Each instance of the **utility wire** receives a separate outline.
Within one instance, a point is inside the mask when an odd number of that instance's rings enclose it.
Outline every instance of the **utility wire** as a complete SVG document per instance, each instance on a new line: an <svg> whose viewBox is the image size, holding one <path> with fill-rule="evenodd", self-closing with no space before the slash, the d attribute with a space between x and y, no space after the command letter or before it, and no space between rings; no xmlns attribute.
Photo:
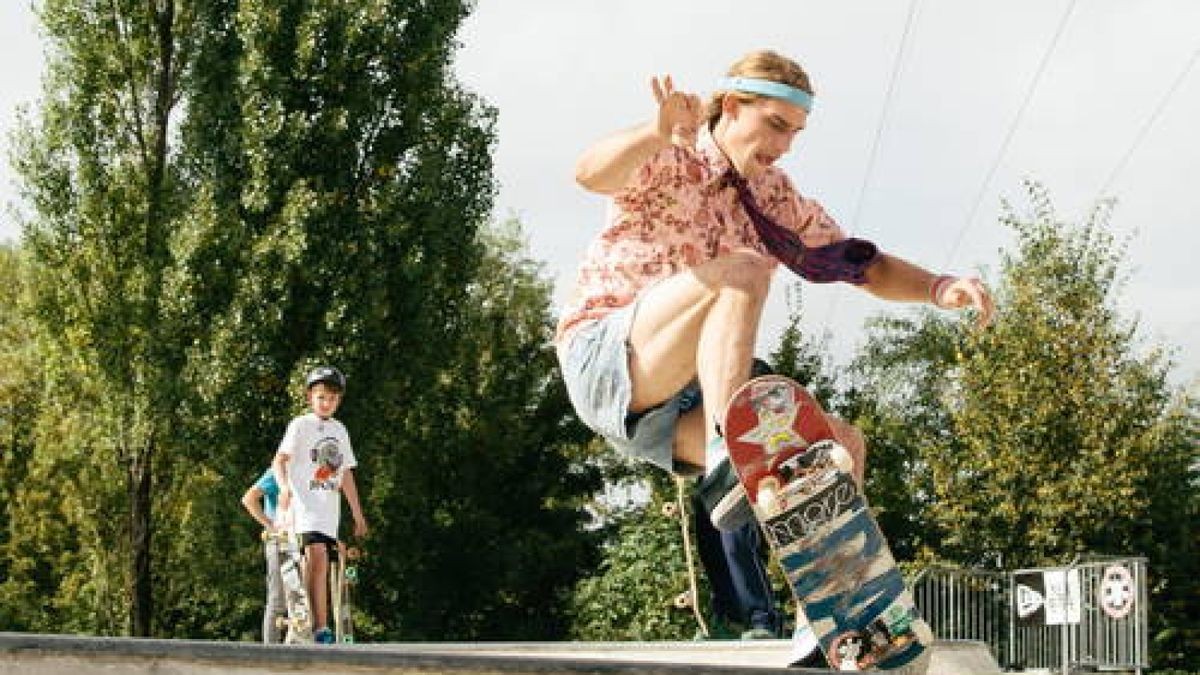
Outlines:
<svg viewBox="0 0 1200 675"><path fill-rule="evenodd" d="M919 0L910 0L906 21L896 53L882 109L875 133L867 164L863 176L849 228L851 233L857 234L857 227L861 211L877 159L882 137L891 108L897 83L899 79L905 54L907 50L911 31ZM826 328L830 326L836 312L843 289L838 285L831 294L824 324Z"/></svg>
<svg viewBox="0 0 1200 675"><path fill-rule="evenodd" d="M895 90L901 71L905 53L919 0L911 0L901 40L898 46L882 110L876 130L866 168L864 172L851 222L851 231L856 233L861 210L870 180L873 174L882 137L890 111Z"/></svg>
<svg viewBox="0 0 1200 675"><path fill-rule="evenodd" d="M1102 185L1097 195L1096 201L1100 200L1108 193L1119 174L1123 171L1136 150L1141 144L1168 104L1200 58L1200 45L1195 50L1166 93L1162 97L1154 110L1138 132L1130 146L1110 173Z"/></svg>
<svg viewBox="0 0 1200 675"><path fill-rule="evenodd" d="M945 267L950 267L966 234L972 225L988 188L994 177L1005 155L1052 57L1078 0L1071 0L1059 21L1057 28L1050 43L1045 51L1020 107L1009 128L1002 144L978 191L968 216L961 227L947 256Z"/></svg>

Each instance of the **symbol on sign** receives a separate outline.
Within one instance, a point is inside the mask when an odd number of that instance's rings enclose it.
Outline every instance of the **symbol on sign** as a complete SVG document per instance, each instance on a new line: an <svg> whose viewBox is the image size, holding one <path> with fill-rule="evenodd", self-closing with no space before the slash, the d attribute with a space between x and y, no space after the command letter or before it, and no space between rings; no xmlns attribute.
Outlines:
<svg viewBox="0 0 1200 675"><path fill-rule="evenodd" d="M1102 610L1110 617L1116 620L1124 619L1130 612L1134 604L1135 595L1132 575L1127 567L1120 565L1112 565L1104 570L1102 582L1099 591L1099 600Z"/></svg>
<svg viewBox="0 0 1200 675"><path fill-rule="evenodd" d="M1016 590L1017 611L1019 618L1024 619L1029 617L1041 609L1044 603L1044 598L1042 594L1035 590L1025 585L1018 584Z"/></svg>

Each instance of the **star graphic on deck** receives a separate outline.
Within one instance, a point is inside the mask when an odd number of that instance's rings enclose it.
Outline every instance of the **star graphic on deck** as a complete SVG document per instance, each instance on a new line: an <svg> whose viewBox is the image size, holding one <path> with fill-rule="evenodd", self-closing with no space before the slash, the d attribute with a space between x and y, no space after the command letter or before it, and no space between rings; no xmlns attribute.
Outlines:
<svg viewBox="0 0 1200 675"><path fill-rule="evenodd" d="M811 444L793 428L799 409L796 401L792 400L790 393L785 387L773 388L760 392L752 392L751 399L759 418L759 424L737 439L741 442L755 443L762 446L767 454L773 455L784 449L792 447L806 448Z"/></svg>

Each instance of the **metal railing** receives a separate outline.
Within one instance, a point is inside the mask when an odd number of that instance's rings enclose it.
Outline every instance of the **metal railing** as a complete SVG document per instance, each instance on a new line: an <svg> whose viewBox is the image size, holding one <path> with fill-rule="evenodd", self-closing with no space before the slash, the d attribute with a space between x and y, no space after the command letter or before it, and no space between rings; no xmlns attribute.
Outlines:
<svg viewBox="0 0 1200 675"><path fill-rule="evenodd" d="M912 582L912 592L915 603L939 639L981 641L987 644L1003 667L1003 655L1008 654L1009 630L1009 605L1007 601L1010 585L1009 575L1003 572L975 569L962 569L945 566L936 566L922 569Z"/></svg>
<svg viewBox="0 0 1200 675"><path fill-rule="evenodd" d="M1126 558L1091 557L1077 560L1064 567L1022 569L1011 572L954 568L942 566L925 568L912 580L913 599L940 639L980 640L988 645L1002 668L1058 671L1065 675L1082 670L1114 670L1138 673L1149 667L1146 559L1138 557Z"/></svg>

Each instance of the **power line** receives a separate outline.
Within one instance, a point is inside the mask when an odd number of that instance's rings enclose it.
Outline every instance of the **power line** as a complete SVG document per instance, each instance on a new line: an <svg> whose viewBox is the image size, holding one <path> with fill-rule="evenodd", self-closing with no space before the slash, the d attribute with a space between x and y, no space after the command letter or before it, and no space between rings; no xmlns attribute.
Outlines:
<svg viewBox="0 0 1200 675"><path fill-rule="evenodd" d="M988 187L992 181L1030 103L1050 60L1053 55L1078 0L1071 0L1059 21L1057 28L1048 47L1044 53L1019 109L989 170L978 191L968 216L959 231L946 259L945 267L949 268L967 232L970 228L978 212Z"/></svg>
<svg viewBox="0 0 1200 675"><path fill-rule="evenodd" d="M895 90L900 74L919 0L911 0L900 42L897 49L883 105L857 198L850 225L850 233L857 233L857 226L861 210L869 185L870 179L873 174L883 133L891 108ZM831 296L827 310L824 326L828 327L833 319L842 290L839 286Z"/></svg>
<svg viewBox="0 0 1200 675"><path fill-rule="evenodd" d="M861 209L876 162L883 132L890 111L896 85L898 81L911 29L919 0L911 0L910 5L900 43L899 43L883 106L866 167L861 184L851 222L851 231L856 232Z"/></svg>
<svg viewBox="0 0 1200 675"><path fill-rule="evenodd" d="M1192 54L1192 55L1139 131L1130 146L1107 177L1097 195L1096 201L1100 200L1107 194L1118 175L1122 172L1137 149L1143 141L1174 95L1200 58L1200 45Z"/></svg>

